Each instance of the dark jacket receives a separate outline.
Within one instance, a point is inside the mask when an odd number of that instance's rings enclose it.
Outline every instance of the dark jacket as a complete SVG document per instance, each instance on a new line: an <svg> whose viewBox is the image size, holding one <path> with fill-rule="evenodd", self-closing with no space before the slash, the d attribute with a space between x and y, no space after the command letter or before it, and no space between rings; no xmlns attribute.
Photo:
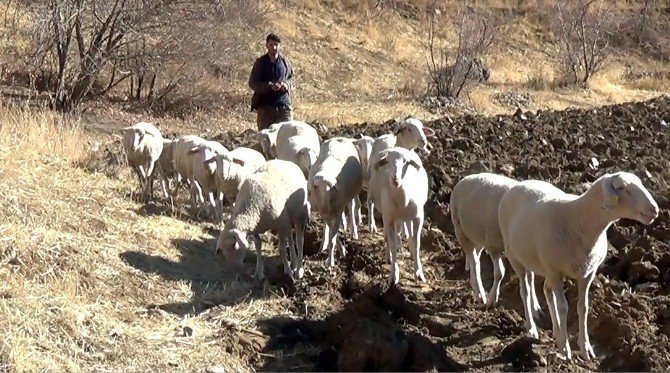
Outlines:
<svg viewBox="0 0 670 373"><path fill-rule="evenodd" d="M254 92L251 99L251 111L263 106L274 106L291 105L291 100L290 95L293 89L293 72L290 62L287 57L281 54L275 62L272 62L268 54L265 54L256 59L249 77L248 85ZM274 82L285 82L290 88L286 91L272 91L267 83L271 81Z"/></svg>

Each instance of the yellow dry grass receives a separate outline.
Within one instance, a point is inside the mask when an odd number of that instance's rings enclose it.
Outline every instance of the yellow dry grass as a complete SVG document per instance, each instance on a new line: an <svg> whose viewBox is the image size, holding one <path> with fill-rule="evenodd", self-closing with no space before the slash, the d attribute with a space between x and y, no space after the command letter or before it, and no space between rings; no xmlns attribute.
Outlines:
<svg viewBox="0 0 670 373"><path fill-rule="evenodd" d="M125 168L118 179L85 170L90 151L87 140L92 140L78 121L63 118L53 113L0 107L0 210L0 320L0 366L11 371L148 371L203 371L217 365L229 371L250 371L249 363L226 351L240 330L254 332L254 321L282 309L283 297L269 293L265 299L253 300L251 284L222 276L213 254L214 239L208 226L166 215L146 215L127 193L137 189L136 181ZM115 145L119 152L118 140L102 139ZM205 304L213 308L194 312Z"/></svg>

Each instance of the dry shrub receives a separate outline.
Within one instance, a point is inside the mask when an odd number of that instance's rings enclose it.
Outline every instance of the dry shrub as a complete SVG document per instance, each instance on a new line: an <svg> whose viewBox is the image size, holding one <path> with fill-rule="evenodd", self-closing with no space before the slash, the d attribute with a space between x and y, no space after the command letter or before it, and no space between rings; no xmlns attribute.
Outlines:
<svg viewBox="0 0 670 373"><path fill-rule="evenodd" d="M79 161L86 152L82 128L78 120L49 111L4 107L0 107L0 160L5 166L5 172L12 167L6 167L11 164L30 164L36 161L55 162L60 160L69 161Z"/></svg>

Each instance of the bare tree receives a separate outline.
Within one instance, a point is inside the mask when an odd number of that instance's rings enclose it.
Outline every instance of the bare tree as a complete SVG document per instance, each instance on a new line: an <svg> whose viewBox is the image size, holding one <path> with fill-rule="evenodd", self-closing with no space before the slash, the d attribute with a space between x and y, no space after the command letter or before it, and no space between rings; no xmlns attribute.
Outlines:
<svg viewBox="0 0 670 373"><path fill-rule="evenodd" d="M489 69L483 64L481 58L494 41L498 26L495 22L467 7L464 2L462 7L453 24L458 34L458 40L455 49L450 49L443 45L438 45L436 31L438 27L445 29L444 25L440 25L437 18L440 12L434 1L430 11L430 20L428 36L428 65L430 90L434 92L439 96L457 97L470 85L479 83L488 80L490 73Z"/></svg>
<svg viewBox="0 0 670 373"><path fill-rule="evenodd" d="M205 28L221 28L233 23L244 25L259 24L260 6L251 0L39 0L28 2L18 0L17 5L27 24L33 27L23 35L28 41L28 49L23 56L27 61L26 65L38 87L49 92L53 108L63 111L75 110L87 95L108 93L123 82L129 82L131 98L139 100L144 93L146 100L156 100L172 93L187 74L186 65L195 65L194 60L200 57L216 58L235 38L220 42L213 37L203 37Z"/></svg>
<svg viewBox="0 0 670 373"><path fill-rule="evenodd" d="M608 5L604 0L569 0L556 3L556 18L554 24L556 34L560 41L562 50L561 58L563 65L570 77L570 81L586 83L594 74L600 70L611 52L610 44L614 27L612 4Z"/></svg>

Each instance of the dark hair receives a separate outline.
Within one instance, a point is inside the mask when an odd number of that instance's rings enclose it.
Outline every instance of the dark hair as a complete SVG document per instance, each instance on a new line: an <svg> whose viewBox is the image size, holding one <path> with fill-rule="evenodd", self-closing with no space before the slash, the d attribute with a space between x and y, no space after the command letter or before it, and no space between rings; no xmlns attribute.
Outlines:
<svg viewBox="0 0 670 373"><path fill-rule="evenodd" d="M278 43L281 43L281 40L279 36L274 33L269 33L266 38L266 42L269 42L270 40L274 41Z"/></svg>

